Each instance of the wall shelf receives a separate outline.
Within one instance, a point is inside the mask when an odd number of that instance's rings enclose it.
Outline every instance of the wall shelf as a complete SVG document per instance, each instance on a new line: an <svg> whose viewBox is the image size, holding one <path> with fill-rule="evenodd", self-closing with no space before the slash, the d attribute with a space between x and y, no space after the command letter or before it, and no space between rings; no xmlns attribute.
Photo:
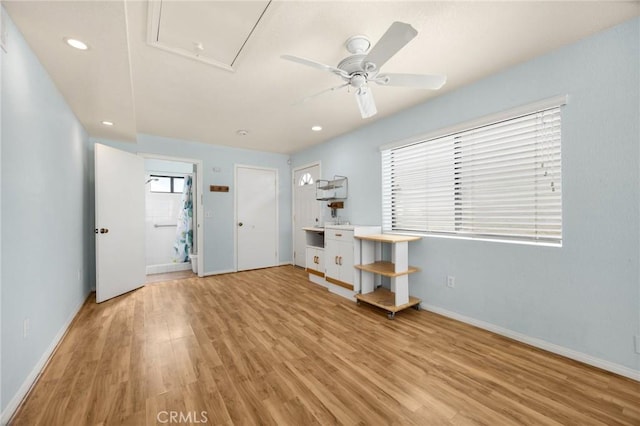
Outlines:
<svg viewBox="0 0 640 426"><path fill-rule="evenodd" d="M348 197L348 177L335 175L333 180L325 180L319 179L316 183L316 199L322 201L327 201L345 199Z"/></svg>

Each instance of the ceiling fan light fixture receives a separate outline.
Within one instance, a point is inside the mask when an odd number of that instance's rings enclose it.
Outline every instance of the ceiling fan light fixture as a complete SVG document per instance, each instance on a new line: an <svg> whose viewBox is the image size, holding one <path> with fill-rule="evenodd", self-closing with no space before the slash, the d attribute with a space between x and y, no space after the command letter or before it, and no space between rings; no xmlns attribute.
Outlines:
<svg viewBox="0 0 640 426"><path fill-rule="evenodd" d="M377 109L371 92L367 86L362 86L357 90L356 94L356 98L360 111L361 115L363 119L372 117L377 114Z"/></svg>

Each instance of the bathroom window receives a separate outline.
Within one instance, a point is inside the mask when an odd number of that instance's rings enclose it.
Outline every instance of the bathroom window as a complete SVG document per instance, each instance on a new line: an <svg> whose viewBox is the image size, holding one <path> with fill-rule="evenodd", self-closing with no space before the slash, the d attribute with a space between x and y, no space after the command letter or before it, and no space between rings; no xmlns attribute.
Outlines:
<svg viewBox="0 0 640 426"><path fill-rule="evenodd" d="M184 186L184 177L166 176L155 175L151 175L150 186L150 192L167 193L182 193Z"/></svg>

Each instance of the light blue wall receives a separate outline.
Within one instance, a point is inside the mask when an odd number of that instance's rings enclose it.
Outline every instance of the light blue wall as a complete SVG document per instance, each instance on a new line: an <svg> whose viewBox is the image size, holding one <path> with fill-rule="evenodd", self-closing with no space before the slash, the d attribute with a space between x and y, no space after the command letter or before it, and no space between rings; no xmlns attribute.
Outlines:
<svg viewBox="0 0 640 426"><path fill-rule="evenodd" d="M185 174L193 172L193 163L188 163L155 159L145 159L145 170L149 172L182 173Z"/></svg>
<svg viewBox="0 0 640 426"><path fill-rule="evenodd" d="M439 97L406 111L292 156L293 167L321 159L323 175L344 174L349 177L349 197L344 214L356 224L379 224L381 220L380 159L378 146L553 96L568 94L571 102L563 109L563 248L558 248L428 237L410 247L410 262L422 268L422 272L412 276L411 292L428 304L593 356L631 369L640 370L640 356L634 352L633 336L640 333L639 217L640 157L640 19L635 19L619 26ZM456 289L445 287L446 275L456 276Z"/></svg>
<svg viewBox="0 0 640 426"><path fill-rule="evenodd" d="M12 22L8 19L8 53L2 53L2 151L1 159L2 235L2 313L2 410L6 407L70 318L89 293L93 274L86 266L93 247L92 223L88 215L89 189L88 136L45 71ZM27 339L23 338L23 321L26 317L30 319L30 331Z"/></svg>
<svg viewBox="0 0 640 426"><path fill-rule="evenodd" d="M204 172L203 176L204 192L204 211L211 211L211 217L204 217L204 249L205 253L204 264L205 273L227 272L235 268L234 253L234 195L235 191L234 180L234 164L274 168L278 170L279 188L279 258L281 262L292 262L291 207L291 173L287 155L240 149L161 137L139 134L137 143L132 143L92 139L93 142L103 143L127 151L202 160ZM229 193L208 192L209 185L226 185L230 187Z"/></svg>

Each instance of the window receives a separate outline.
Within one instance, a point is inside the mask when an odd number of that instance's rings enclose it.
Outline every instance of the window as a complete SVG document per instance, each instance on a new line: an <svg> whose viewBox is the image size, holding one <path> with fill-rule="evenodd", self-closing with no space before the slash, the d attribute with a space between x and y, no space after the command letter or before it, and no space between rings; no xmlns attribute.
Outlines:
<svg viewBox="0 0 640 426"><path fill-rule="evenodd" d="M184 185L184 177L166 176L154 175L150 175L150 180L149 178L151 192L169 193L182 193Z"/></svg>
<svg viewBox="0 0 640 426"><path fill-rule="evenodd" d="M383 216L383 231L412 232L560 244L562 239L561 160L561 111L556 99L556 106L520 114L455 131L439 137L427 138L382 150Z"/></svg>
<svg viewBox="0 0 640 426"><path fill-rule="evenodd" d="M314 182L312 177L310 173L306 173L302 175L299 181L299 186L312 185Z"/></svg>

